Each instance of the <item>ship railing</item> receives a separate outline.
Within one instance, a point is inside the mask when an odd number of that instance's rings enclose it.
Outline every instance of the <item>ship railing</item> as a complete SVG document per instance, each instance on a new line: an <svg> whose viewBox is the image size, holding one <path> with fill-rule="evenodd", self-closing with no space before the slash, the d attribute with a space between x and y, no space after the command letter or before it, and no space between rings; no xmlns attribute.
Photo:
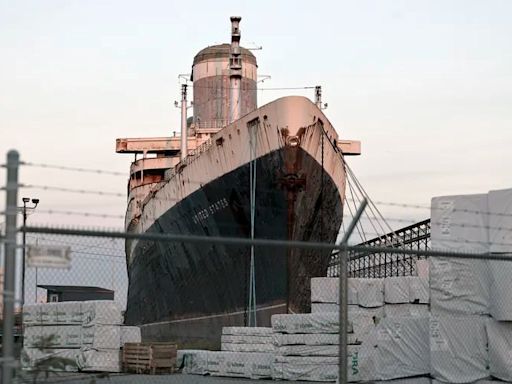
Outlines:
<svg viewBox="0 0 512 384"><path fill-rule="evenodd" d="M196 128L201 129L219 129L223 128L228 125L228 120L226 119L213 119L215 120L201 121L196 121L194 124Z"/></svg>
<svg viewBox="0 0 512 384"><path fill-rule="evenodd" d="M213 144L213 139L209 138L195 149L189 152L188 156L183 160L177 164L174 168L171 169L170 176L171 178L175 176L178 172L182 168L189 165L197 159L200 155L208 150Z"/></svg>

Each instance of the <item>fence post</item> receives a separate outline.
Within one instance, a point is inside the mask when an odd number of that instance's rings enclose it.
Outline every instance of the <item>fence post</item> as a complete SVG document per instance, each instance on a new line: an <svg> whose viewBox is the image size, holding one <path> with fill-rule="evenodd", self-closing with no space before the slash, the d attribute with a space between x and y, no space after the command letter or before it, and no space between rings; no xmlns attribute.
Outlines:
<svg viewBox="0 0 512 384"><path fill-rule="evenodd" d="M340 256L339 261L340 268L339 277L339 363L338 380L339 384L348 384L348 368L347 364L348 356L347 346L348 316L348 251L346 247L349 239L359 220L367 204L367 200L363 199L344 235L339 245L344 246L339 253Z"/></svg>
<svg viewBox="0 0 512 384"><path fill-rule="evenodd" d="M7 154L7 161L6 206L5 212L6 220L5 246L3 299L4 303L3 310L3 331L2 336L3 362L2 383L7 384L12 383L14 361L14 313L15 291L15 263L17 220L18 171L19 163L19 156L18 152L14 150L10 150Z"/></svg>

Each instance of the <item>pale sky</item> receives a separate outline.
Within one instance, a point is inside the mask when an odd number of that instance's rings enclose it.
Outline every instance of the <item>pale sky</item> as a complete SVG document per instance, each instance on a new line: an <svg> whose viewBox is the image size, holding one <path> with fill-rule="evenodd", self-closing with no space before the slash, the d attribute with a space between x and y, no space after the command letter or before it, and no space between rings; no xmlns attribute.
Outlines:
<svg viewBox="0 0 512 384"><path fill-rule="evenodd" d="M361 139L363 155L348 161L374 201L429 205L431 196L476 193L511 187L512 143L512 2L507 0L469 1L432 0L424 1L397 0L319 1L143 1L13 1L1 0L0 5L0 155L3 163L8 149L17 149L24 161L127 172L132 156L114 154L116 137L166 136L179 129L179 110L172 105L179 97L179 74L190 72L193 56L203 47L230 40L229 15L241 15L242 45L247 47L264 46L257 54L259 73L273 76L260 87L297 87L321 85L328 108L325 112L343 139ZM69 210L125 215L125 199L26 189L19 195L41 198L40 211L29 217L32 224L123 227L123 220L50 215L43 210ZM126 193L126 177L83 174L24 167L20 172L21 183ZM380 207L387 217L418 220L429 217L429 210L405 209L384 205ZM313 97L312 90L258 92L259 105L292 93ZM5 194L0 192L0 209L4 206ZM5 180L5 170L0 170L0 179Z"/></svg>

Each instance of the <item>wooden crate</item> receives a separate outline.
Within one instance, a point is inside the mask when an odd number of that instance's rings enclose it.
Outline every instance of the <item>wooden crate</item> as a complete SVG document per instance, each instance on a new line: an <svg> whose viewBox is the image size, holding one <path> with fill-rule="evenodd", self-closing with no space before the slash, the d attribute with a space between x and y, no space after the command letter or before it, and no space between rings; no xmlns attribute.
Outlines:
<svg viewBox="0 0 512 384"><path fill-rule="evenodd" d="M123 371L127 372L146 373L154 374L158 371L174 373L176 362L177 348L176 344L168 343L158 343L125 343L123 349L123 357L122 361L123 365Z"/></svg>

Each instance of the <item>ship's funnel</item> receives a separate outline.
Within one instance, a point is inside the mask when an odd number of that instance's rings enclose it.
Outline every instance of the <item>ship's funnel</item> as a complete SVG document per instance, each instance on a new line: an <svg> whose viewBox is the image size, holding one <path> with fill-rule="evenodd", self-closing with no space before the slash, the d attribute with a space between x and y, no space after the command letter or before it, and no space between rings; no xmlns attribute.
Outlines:
<svg viewBox="0 0 512 384"><path fill-rule="evenodd" d="M241 31L239 25L241 17L231 17L231 43L210 46L202 50L195 56L192 69L192 74L194 101L194 126L199 129L222 128L232 121L251 112L257 108L257 63L256 58L251 51L240 46Z"/></svg>

